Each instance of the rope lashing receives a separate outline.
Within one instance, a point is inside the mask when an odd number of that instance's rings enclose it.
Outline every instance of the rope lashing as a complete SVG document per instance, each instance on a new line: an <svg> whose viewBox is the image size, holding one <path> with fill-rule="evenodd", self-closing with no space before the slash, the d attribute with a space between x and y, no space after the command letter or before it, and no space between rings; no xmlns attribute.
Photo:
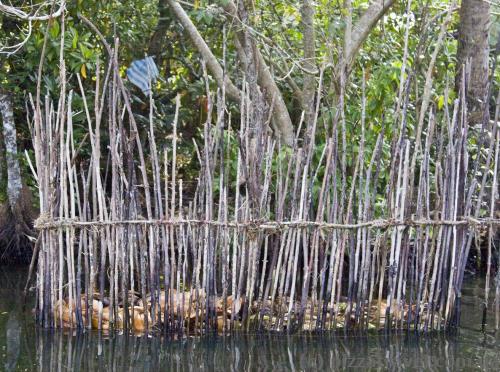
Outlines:
<svg viewBox="0 0 500 372"><path fill-rule="evenodd" d="M138 220L115 220L83 221L65 218L52 219L46 215L41 215L34 223L34 227L39 230L46 230L71 227L79 228L90 227L98 227L120 225L141 225L174 226L195 225L245 229L252 232L269 230L276 231L293 228L318 228L326 230L353 230L363 228L371 228L384 229L392 227L414 227L437 226L462 226L481 227L496 226L500 225L500 219L490 218L477 218L466 216L456 220L451 220L407 219L403 220L389 219L377 219L369 221L350 224L298 220L294 221L268 221L258 220L238 222L232 221L225 222L221 221L210 221L195 219L176 219L160 220L156 219L148 220L144 219Z"/></svg>

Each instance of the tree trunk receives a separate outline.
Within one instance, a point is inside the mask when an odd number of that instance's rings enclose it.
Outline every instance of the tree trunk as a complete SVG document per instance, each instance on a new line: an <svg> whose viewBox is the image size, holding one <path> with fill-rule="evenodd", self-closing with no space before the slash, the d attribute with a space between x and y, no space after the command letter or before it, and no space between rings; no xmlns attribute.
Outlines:
<svg viewBox="0 0 500 372"><path fill-rule="evenodd" d="M158 21L157 26L150 40L148 51L148 55L156 57L156 63L161 66L160 58L165 47L166 41L166 33L169 26L169 22L168 18L169 12L168 2L165 0L158 0L158 9L159 17Z"/></svg>
<svg viewBox="0 0 500 372"><path fill-rule="evenodd" d="M352 1L345 0L344 5L344 10L347 11L346 24L346 28L344 36L344 49L342 58L335 67L335 75L337 78L333 80L330 89L334 96L334 106L336 106L340 89L341 81L340 77L344 73L344 85L348 81L351 70L358 54L363 44L366 40L379 21L384 15L396 2L396 0L375 0L371 2L369 6L354 25L352 21Z"/></svg>
<svg viewBox="0 0 500 372"><path fill-rule="evenodd" d="M288 146L293 144L294 130L290 116L282 95L273 78L266 63L259 50L255 48L255 57L258 64L258 83L264 92L267 103L273 107L273 118L279 131L279 135ZM175 16L184 27L187 34L190 38L194 45L205 61L208 69L216 80L219 87L225 86L227 96L235 101L239 101L240 97L240 93L238 89L224 72L218 61L192 22L187 14L177 1L173 0L166 0ZM232 18L237 17L237 8L233 2L230 0L225 3L224 8Z"/></svg>
<svg viewBox="0 0 500 372"><path fill-rule="evenodd" d="M0 113L2 118L3 128L3 142L5 146L5 156L7 168L7 185L6 189L7 197L7 203L0 209L0 246L2 246L2 253L0 256L0 262L29 262L32 250L32 245L27 235L34 235L30 226L32 222L32 208L30 195L28 190L23 190L23 186L17 148L17 138L12 103L11 99L8 93L0 91Z"/></svg>
<svg viewBox="0 0 500 372"><path fill-rule="evenodd" d="M249 115L249 119L247 123L245 136L248 138L249 144L248 150L244 154L248 159L247 179L252 181L248 184L251 211L257 211L262 188L260 173L260 157L264 150L262 147L262 135L265 130L264 126L266 121L267 111L265 100L259 86L258 55L257 50L250 34L246 28L243 28L239 34L239 41L238 53L245 71L245 78L248 88L249 101L246 109ZM247 9L251 7L248 0L237 2L239 18L244 25L249 25L249 17ZM261 216L253 214L252 218L260 218Z"/></svg>
<svg viewBox="0 0 500 372"><path fill-rule="evenodd" d="M315 77L311 72L316 70L315 32L314 25L314 15L315 13L314 6L310 0L304 0L301 9L301 19L303 39L304 61L303 66L304 64L305 69L303 77L302 100L302 105L305 112L308 136L311 127L313 123L315 114L314 99L316 91L316 81Z"/></svg>
<svg viewBox="0 0 500 372"><path fill-rule="evenodd" d="M228 97L238 102L240 98L240 90L235 86L224 72L219 62L187 14L178 2L174 0L166 0L172 11L175 16L184 28L187 35L191 40L197 50L201 55L205 62L208 69L216 81L219 87L225 86L226 94Z"/></svg>
<svg viewBox="0 0 500 372"><path fill-rule="evenodd" d="M362 45L378 22L389 9L395 4L396 0L374 0L353 27L351 32L351 36L348 41L348 45L346 45L347 52L345 57L347 66L351 66Z"/></svg>
<svg viewBox="0 0 500 372"><path fill-rule="evenodd" d="M289 146L293 146L294 136L294 129L290 115L282 94L258 46L252 37L250 41L254 50L255 57L255 61L257 65L257 82L263 92L268 105L273 108L273 127L277 128L280 133L276 133L281 138L282 142ZM232 0L228 0L223 3L223 8L231 18L233 22L242 22L239 18L237 5ZM241 60L245 60L244 50L242 46L244 42L243 30L235 30L235 39L236 49Z"/></svg>
<svg viewBox="0 0 500 372"><path fill-rule="evenodd" d="M463 0L460 9L459 40L457 55L457 74L456 79L458 92L459 89L464 67L467 66L468 77L466 94L469 116L469 125L481 123L485 120L489 120L487 96L488 96L488 72L490 13L490 2L482 0Z"/></svg>
<svg viewBox="0 0 500 372"><path fill-rule="evenodd" d="M7 180L6 165L5 150L3 136L3 131L0 130L0 204L3 199L4 196L6 196L6 188Z"/></svg>
<svg viewBox="0 0 500 372"><path fill-rule="evenodd" d="M12 207L17 205L22 188L22 182L17 150L16 130L15 125L11 99L6 93L0 92L0 110L3 122L3 134L6 153L7 169L7 193L9 204Z"/></svg>

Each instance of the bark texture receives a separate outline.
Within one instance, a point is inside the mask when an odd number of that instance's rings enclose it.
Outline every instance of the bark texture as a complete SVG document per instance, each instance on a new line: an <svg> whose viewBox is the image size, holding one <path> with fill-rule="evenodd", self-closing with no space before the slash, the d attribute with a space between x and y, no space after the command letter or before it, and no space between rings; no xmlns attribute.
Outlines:
<svg viewBox="0 0 500 372"><path fill-rule="evenodd" d="M457 88L459 88L463 73L465 67L468 76L466 92L469 116L469 124L473 125L488 120L488 103L487 105L488 87L489 34L490 26L490 2L482 0L463 0L460 9L459 40L457 55Z"/></svg>
<svg viewBox="0 0 500 372"><path fill-rule="evenodd" d="M245 136L249 142L249 146L248 150L243 152L243 156L248 158L248 167L245 178L252 181L248 183L249 189L249 199L252 211L258 210L258 206L262 191L261 172L261 155L264 151L262 139L264 133L267 113L266 101L259 85L259 79L260 73L258 67L260 58L249 31L246 29L241 29L240 38L236 41L238 53L245 71L245 78L247 86L249 100L252 104L247 107L248 119L245 125L246 129ZM249 24L249 17L247 9L251 6L247 0L238 2L238 12L240 20L244 24ZM253 218L261 218L257 213Z"/></svg>
<svg viewBox="0 0 500 372"><path fill-rule="evenodd" d="M158 8L159 18L157 26L152 36L150 41L148 50L148 54L155 57L157 65L162 66L162 57L164 50L165 46L167 43L166 38L166 34L169 26L168 15L168 4L166 0L158 0Z"/></svg>
<svg viewBox="0 0 500 372"><path fill-rule="evenodd" d="M12 106L12 103L8 94L0 91L0 111L2 116L3 126L3 135L6 154L7 172L7 194L10 206L15 206L18 202L19 197L21 193L22 185L21 173L19 164L17 148L16 131Z"/></svg>
<svg viewBox="0 0 500 372"><path fill-rule="evenodd" d="M0 196L1 198L4 194L6 190L6 181L7 183L6 174L6 167L5 150L3 136L3 131L0 130Z"/></svg>
<svg viewBox="0 0 500 372"><path fill-rule="evenodd" d="M274 79L269 68L256 43L253 37L250 41L254 50L257 73L258 84L261 88L264 94L267 104L273 108L273 118L275 127L279 130L279 136L284 143L290 146L293 144L294 136L294 130L291 118L281 92ZM245 50L240 46L245 44L245 33L243 29L249 25L243 24L237 28L235 41L239 58L244 61L247 57L241 52ZM230 0L223 3L223 8L236 24L240 24L241 21L237 6Z"/></svg>
<svg viewBox="0 0 500 372"><path fill-rule="evenodd" d="M347 52L346 57L347 66L351 65L359 51L364 41L366 40L370 33L377 23L382 17L397 0L374 0L356 23L352 30L352 34L346 45Z"/></svg>
<svg viewBox="0 0 500 372"><path fill-rule="evenodd" d="M173 0L167 0L167 2L175 16L185 29L185 30L191 41L202 57L204 59L208 69L216 80L219 87L225 86L226 93L228 97L239 102L240 96L240 90L232 83L227 75L224 75L224 72L219 62L187 14L177 1Z"/></svg>
<svg viewBox="0 0 500 372"><path fill-rule="evenodd" d="M341 77L344 73L344 85L348 81L352 66L363 44L368 37L370 33L384 15L396 2L396 0L375 0L371 2L369 6L353 26L353 19L352 21L353 6L351 0L345 0L343 5L347 12L346 21L346 28L344 36L344 49L342 59L335 65L335 74L338 78L332 82L331 90L334 95L334 102L338 102L338 96L340 91Z"/></svg>
<svg viewBox="0 0 500 372"><path fill-rule="evenodd" d="M8 93L0 91L0 112L2 120L3 133L3 140L5 151L7 174L7 203L0 208L0 262L29 262L32 251L32 245L28 236L35 236L31 228L33 217L33 209L31 203L31 196L29 190L23 186L17 148L17 137L12 103Z"/></svg>
<svg viewBox="0 0 500 372"><path fill-rule="evenodd" d="M302 102L303 108L306 114L307 125L308 129L311 126L314 119L314 100L316 89L316 80L313 74L312 74L307 71L315 71L316 69L315 31L314 26L314 18L315 10L311 0L304 0L301 9L301 21L303 38L304 60L303 64L305 68L303 79L302 98Z"/></svg>

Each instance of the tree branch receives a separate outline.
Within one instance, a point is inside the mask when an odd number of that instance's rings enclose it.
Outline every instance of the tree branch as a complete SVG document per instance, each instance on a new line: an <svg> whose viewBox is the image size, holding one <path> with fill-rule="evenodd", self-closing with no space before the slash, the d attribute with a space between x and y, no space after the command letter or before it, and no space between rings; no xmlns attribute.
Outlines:
<svg viewBox="0 0 500 372"><path fill-rule="evenodd" d="M208 46L187 14L177 1L173 0L167 0L167 2L176 17L185 29L192 42L206 63L208 69L214 77L219 87L224 86L228 97L236 101L240 101L240 91L231 81L227 75L224 75L224 72L219 62Z"/></svg>
<svg viewBox="0 0 500 372"><path fill-rule="evenodd" d="M279 131L280 136L283 142L289 146L292 146L294 139L294 131L292 122L287 108L282 95L259 49L255 44L254 39L252 41L255 52L255 63L257 64L258 80L258 84L262 89L269 107L273 107L273 117L275 124ZM239 20L237 8L233 1L229 0L222 5L227 14L235 21ZM235 43L243 44L242 40L243 36L241 31L236 31ZM240 59L244 60L246 57L241 54L245 52L243 47L236 47Z"/></svg>
<svg viewBox="0 0 500 372"><path fill-rule="evenodd" d="M347 66L350 66L358 53L363 43L367 38L371 31L380 19L397 0L374 0L369 7L354 26L347 50L346 60Z"/></svg>
<svg viewBox="0 0 500 372"><path fill-rule="evenodd" d="M5 13L5 14L22 20L33 21L43 21L58 17L62 14L65 9L65 2L63 1L60 2L58 10L52 13L43 15L37 15L42 7L51 5L51 2L47 1L37 6L37 9L34 14L29 14L16 7L7 5L0 1L0 12Z"/></svg>
<svg viewBox="0 0 500 372"><path fill-rule="evenodd" d="M303 93L301 89L298 85L296 81L292 78L291 73L296 65L292 65L292 68L286 65L286 61L282 58L282 61L285 66L287 70L285 70L281 64L269 58L269 63L271 63L275 69L276 69L284 76L277 79L280 81L285 80L292 90L293 93L298 102L302 105L303 101Z"/></svg>
<svg viewBox="0 0 500 372"><path fill-rule="evenodd" d="M9 56L14 54L22 48L28 41L31 36L33 27L32 23L38 21L43 21L52 19L61 16L65 9L65 1L60 1L58 11L52 12L57 1L53 0L52 2L47 1L38 5L33 13L29 14L17 7L6 5L0 1L0 14L2 13L8 16L28 21L28 30L26 34L20 42L14 45L8 46L0 46L0 54L5 54ZM51 13L46 15L38 15L42 8L51 5Z"/></svg>

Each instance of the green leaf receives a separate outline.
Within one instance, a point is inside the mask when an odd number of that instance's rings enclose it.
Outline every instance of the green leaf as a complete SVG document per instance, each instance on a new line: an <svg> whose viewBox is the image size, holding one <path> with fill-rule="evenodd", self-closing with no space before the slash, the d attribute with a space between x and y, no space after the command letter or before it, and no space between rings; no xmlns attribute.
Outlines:
<svg viewBox="0 0 500 372"><path fill-rule="evenodd" d="M79 47L82 54L85 59L89 59L92 57L93 53L91 49L87 48L84 44L80 43L79 42Z"/></svg>
<svg viewBox="0 0 500 372"><path fill-rule="evenodd" d="M60 28L59 23L55 20L54 20L49 32L54 39L58 37L60 32Z"/></svg>
<svg viewBox="0 0 500 372"><path fill-rule="evenodd" d="M72 46L73 49L76 49L78 44L78 34L77 30L74 30L73 28L73 33Z"/></svg>

